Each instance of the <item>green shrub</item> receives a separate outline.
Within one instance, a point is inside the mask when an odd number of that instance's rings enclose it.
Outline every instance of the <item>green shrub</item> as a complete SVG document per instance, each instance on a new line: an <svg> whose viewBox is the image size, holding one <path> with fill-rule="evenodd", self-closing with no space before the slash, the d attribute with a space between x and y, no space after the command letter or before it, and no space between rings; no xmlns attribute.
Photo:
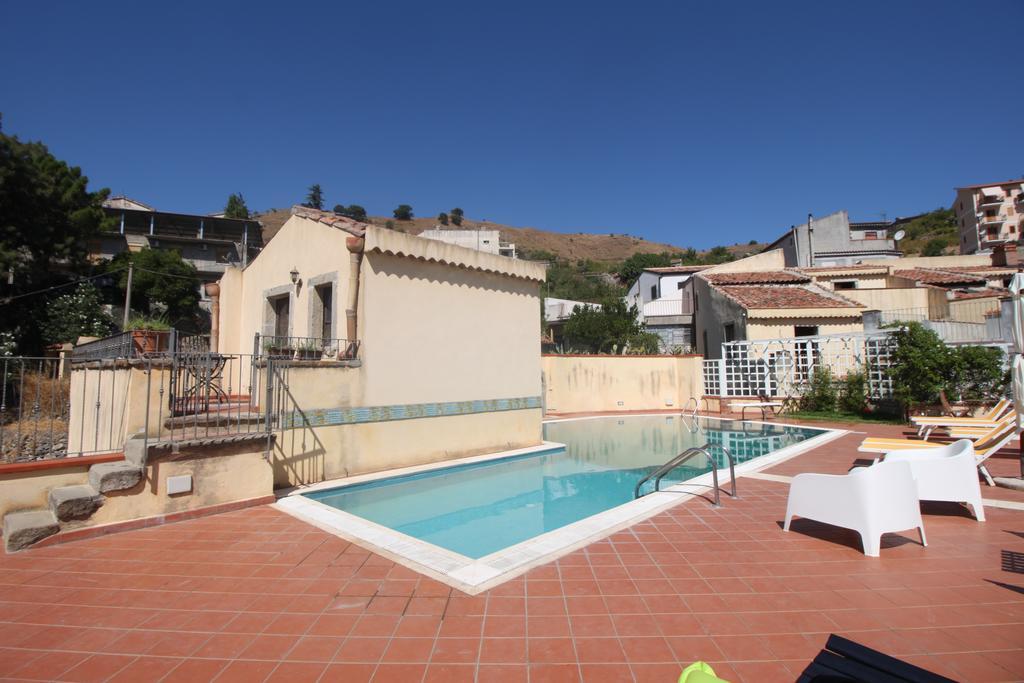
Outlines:
<svg viewBox="0 0 1024 683"><path fill-rule="evenodd" d="M867 384L865 374L861 371L850 371L842 381L838 405L840 412L862 415L867 411Z"/></svg>
<svg viewBox="0 0 1024 683"><path fill-rule="evenodd" d="M823 367L815 370L800 401L801 410L816 412L835 412L837 404L838 395L831 369Z"/></svg>
<svg viewBox="0 0 1024 683"><path fill-rule="evenodd" d="M916 404L938 402L938 392L947 386L956 363L951 351L934 331L928 329L915 321L901 324L893 333L895 344L892 355L892 364L889 371L894 383L894 396L905 410Z"/></svg>
<svg viewBox="0 0 1024 683"><path fill-rule="evenodd" d="M950 351L952 357L950 381L946 392L965 400L985 400L1004 393L1006 386L1006 377L1002 367L1002 352L998 348L978 346L961 346Z"/></svg>

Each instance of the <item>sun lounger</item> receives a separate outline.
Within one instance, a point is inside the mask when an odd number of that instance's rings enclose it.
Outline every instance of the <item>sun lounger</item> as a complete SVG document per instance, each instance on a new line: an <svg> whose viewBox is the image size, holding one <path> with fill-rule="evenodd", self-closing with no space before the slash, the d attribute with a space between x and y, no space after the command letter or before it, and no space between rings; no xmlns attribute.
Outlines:
<svg viewBox="0 0 1024 683"><path fill-rule="evenodd" d="M941 430L946 435L954 439L967 438L973 440L982 438L993 430L999 428L1008 423L1012 423L1016 417L1015 413L1011 411L1003 416L997 421L989 423L946 425L934 427L934 430ZM934 431L930 428L922 438L927 441Z"/></svg>
<svg viewBox="0 0 1024 683"><path fill-rule="evenodd" d="M892 451L885 455L884 462L904 461L910 464L917 486L919 499L923 501L944 501L970 504L979 523L985 521L980 487L978 481L973 444L966 438L950 444L934 448Z"/></svg>
<svg viewBox="0 0 1024 683"><path fill-rule="evenodd" d="M1008 399L1001 399L991 409L981 416L975 417L924 416L911 416L911 423L918 427L918 433L925 441L935 428L946 428L958 426L975 427L992 427L1002 418L1009 414L1012 410L1012 402Z"/></svg>
<svg viewBox="0 0 1024 683"><path fill-rule="evenodd" d="M848 683L955 683L953 680L900 660L837 635L831 634L828 639L825 647L797 679L797 683L834 683L841 681Z"/></svg>
<svg viewBox="0 0 1024 683"><path fill-rule="evenodd" d="M869 467L857 468L845 475L834 475L805 473L796 475L791 482L783 531L789 531L792 518L797 516L857 531L861 535L864 555L878 557L880 550L881 536L885 533L918 528L922 545L926 545L917 489L910 465L905 462L880 462Z"/></svg>
<svg viewBox="0 0 1024 683"><path fill-rule="evenodd" d="M982 474L989 486L994 486L994 481L984 465L984 461L1007 445L1016 435L1016 428L1015 421L1011 418L1006 419L977 439L973 445L977 469ZM887 453L903 450L915 450L933 448L941 448L945 444L913 439L869 438L864 440L858 448L858 452L877 453Z"/></svg>
<svg viewBox="0 0 1024 683"><path fill-rule="evenodd" d="M741 419L745 419L745 410L749 408L756 408L761 410L763 420L775 416L777 410L782 408L784 404L780 401L773 401L766 394L762 393L759 396L757 401L743 401L731 403L733 410L737 407L741 407Z"/></svg>

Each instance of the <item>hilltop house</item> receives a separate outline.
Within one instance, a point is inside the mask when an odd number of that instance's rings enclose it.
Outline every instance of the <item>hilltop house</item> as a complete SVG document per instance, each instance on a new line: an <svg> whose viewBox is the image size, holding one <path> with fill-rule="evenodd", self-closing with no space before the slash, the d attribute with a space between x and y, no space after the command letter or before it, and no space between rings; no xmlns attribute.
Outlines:
<svg viewBox="0 0 1024 683"><path fill-rule="evenodd" d="M258 221L226 218L219 216L164 212L128 197L119 196L108 199L103 205L104 212L115 220L115 229L100 234L88 247L93 259L110 259L124 251L138 251L144 248L176 250L185 261L195 266L202 282L214 282L231 266L244 266L262 247L261 227Z"/></svg>
<svg viewBox="0 0 1024 683"><path fill-rule="evenodd" d="M782 249L786 267L811 267L835 265L851 265L866 259L897 258L901 255L894 240L889 237L888 232L893 223L850 223L847 211L839 211L821 218L811 218L803 224L794 226L765 248L765 252Z"/></svg>
<svg viewBox="0 0 1024 683"><path fill-rule="evenodd" d="M666 352L675 349L691 350L693 346L693 313L692 298L686 284L695 274L710 267L705 265L687 266L653 267L644 269L626 294L626 304L637 308L638 320L647 330L659 336L661 349Z"/></svg>
<svg viewBox="0 0 1024 683"><path fill-rule="evenodd" d="M437 227L419 233L420 237L444 242L458 246L512 258L517 258L515 243L502 242L500 238L500 231L496 230L470 229L444 229Z"/></svg>
<svg viewBox="0 0 1024 683"><path fill-rule="evenodd" d="M284 386L293 426L311 425L310 430L296 429L274 446L275 481L279 486L538 444L541 440L540 287L546 274L543 266L364 224L327 212L297 207L277 235L247 267L229 266L219 283L219 322L214 345L223 354L254 354L254 368L271 361L277 369L269 380Z"/></svg>

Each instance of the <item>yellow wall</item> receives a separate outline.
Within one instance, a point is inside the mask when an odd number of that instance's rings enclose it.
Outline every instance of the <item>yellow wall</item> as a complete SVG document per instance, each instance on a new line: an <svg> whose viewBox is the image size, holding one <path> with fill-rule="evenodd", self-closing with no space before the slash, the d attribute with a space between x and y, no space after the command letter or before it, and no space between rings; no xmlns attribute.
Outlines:
<svg viewBox="0 0 1024 683"><path fill-rule="evenodd" d="M541 393L540 342L540 286L545 271L539 266L367 225L358 289L357 336L361 343L359 367L278 363L278 377L288 389L277 408L289 412L355 407L373 407L539 397ZM315 426L281 430L273 454L274 480L281 486L537 444L541 441L541 416L539 408L441 417L332 425L321 413ZM231 271L221 281L221 352L251 353L253 336L264 329L266 290L287 285L293 267L303 280L334 272L335 336L344 337L350 262L346 241L349 233L294 215L246 271ZM309 327L309 284L291 291L290 318L292 336L316 335ZM254 381L257 400L264 403L264 376Z"/></svg>
<svg viewBox="0 0 1024 683"><path fill-rule="evenodd" d="M964 300L952 300L948 302L950 319L959 322L986 323L985 311L1000 311L1000 302L998 297L986 297Z"/></svg>
<svg viewBox="0 0 1024 683"><path fill-rule="evenodd" d="M156 361L104 361L72 364L70 396L71 407L68 424L68 453L75 455L80 453L120 451L127 437L145 430L147 426L151 435L156 435L161 420L170 416L165 404L161 413L161 401L169 401L169 366ZM149 420L145 419L147 406L149 410Z"/></svg>
<svg viewBox="0 0 1024 683"><path fill-rule="evenodd" d="M229 268L221 280L221 317L219 350L223 353L252 354L254 334L264 333L266 292L273 289L287 292L290 298L290 336L319 336L319 330L310 330L310 297L314 295L314 287L308 283L318 276L332 274L336 276L333 300L334 338L345 338L345 303L347 299L350 255L344 242L350 233L304 218L294 216L289 219L266 247L244 270ZM294 269L299 272L299 284L292 286L290 272Z"/></svg>
<svg viewBox="0 0 1024 683"><path fill-rule="evenodd" d="M199 449L184 449L172 459L152 454L146 467L144 480L132 489L104 494L105 504L88 519L63 524L64 529L126 521L268 496L273 493L271 467L264 458L265 441ZM7 474L0 472L0 518L9 511L48 508L48 490L62 486L88 483L88 466L75 466L70 458L66 467ZM190 473L193 477L193 492L168 496L166 492L166 477Z"/></svg>
<svg viewBox="0 0 1024 683"><path fill-rule="evenodd" d="M628 356L566 356L544 355L542 359L545 382L545 406L548 411L562 413L683 408L692 396L698 398L703 394L702 358L698 356L670 356L650 357Z"/></svg>
<svg viewBox="0 0 1024 683"><path fill-rule="evenodd" d="M540 396L540 282L431 263L369 251L363 263L363 290L360 322L364 378L364 405Z"/></svg>
<svg viewBox="0 0 1024 683"><path fill-rule="evenodd" d="M865 289L843 290L837 293L847 298L862 304L868 309L884 311L910 309L926 309L929 304L929 288L906 287L875 289Z"/></svg>
<svg viewBox="0 0 1024 683"><path fill-rule="evenodd" d="M275 487L309 484L331 479L536 445L542 441L540 408L484 413L286 430L278 434L271 457Z"/></svg>
<svg viewBox="0 0 1024 683"><path fill-rule="evenodd" d="M795 336L795 326L804 326L817 325L819 335L825 335L863 332L863 324L860 318L803 318L759 319L749 318L746 323L747 340L763 340L770 339L791 338Z"/></svg>
<svg viewBox="0 0 1024 683"><path fill-rule="evenodd" d="M981 255L974 254L970 255L957 255L926 257L922 256L914 257L905 257L898 259L877 259L860 261L860 265L881 265L894 269L931 268L954 267L985 266L991 266L991 256L986 254Z"/></svg>

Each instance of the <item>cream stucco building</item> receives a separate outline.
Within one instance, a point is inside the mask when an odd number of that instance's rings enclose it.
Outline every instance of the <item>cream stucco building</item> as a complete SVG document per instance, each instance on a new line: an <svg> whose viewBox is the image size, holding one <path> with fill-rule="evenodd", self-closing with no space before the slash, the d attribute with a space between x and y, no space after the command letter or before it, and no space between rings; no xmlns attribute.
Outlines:
<svg viewBox="0 0 1024 683"><path fill-rule="evenodd" d="M217 348L223 354L254 354L254 369L272 362L275 372L262 371L253 392L264 393L267 375L278 393L284 429L274 445L275 484L294 484L537 444L541 441L540 286L545 276L543 266L363 224L326 212L297 207L273 241L245 269L230 268L220 282Z"/></svg>

